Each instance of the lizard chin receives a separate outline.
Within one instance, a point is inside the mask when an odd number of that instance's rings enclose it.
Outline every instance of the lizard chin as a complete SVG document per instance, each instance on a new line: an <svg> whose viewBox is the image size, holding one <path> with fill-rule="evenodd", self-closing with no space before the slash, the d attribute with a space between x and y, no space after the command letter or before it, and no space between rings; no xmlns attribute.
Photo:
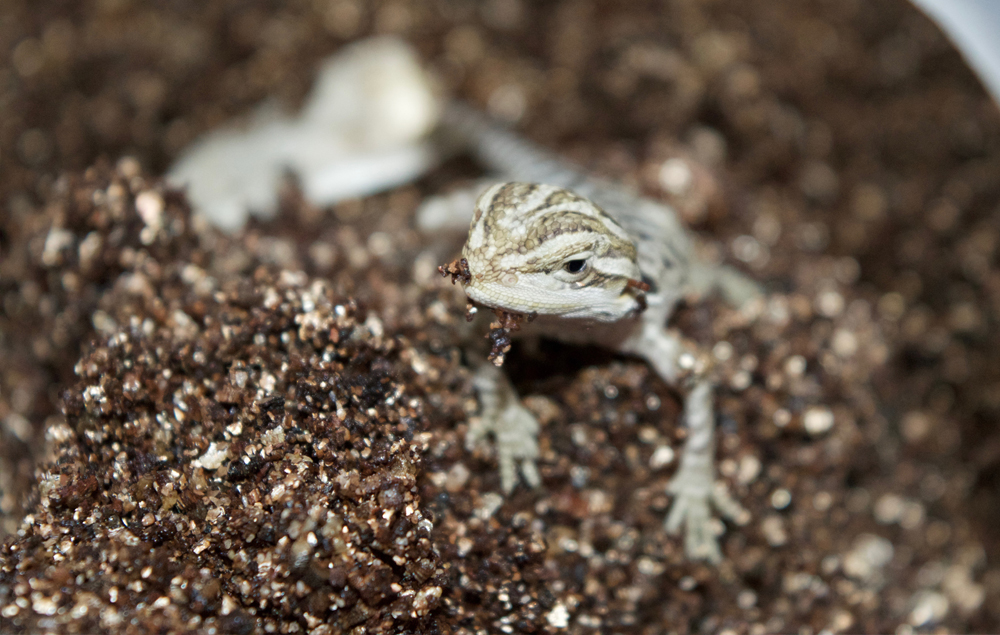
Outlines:
<svg viewBox="0 0 1000 635"><path fill-rule="evenodd" d="M623 284L618 289L568 289L537 288L532 285L524 285L514 288L499 283L479 281L465 286L466 295L476 304L513 313L532 315L587 319L602 322L612 322L633 317L643 312L646 308L645 293Z"/></svg>

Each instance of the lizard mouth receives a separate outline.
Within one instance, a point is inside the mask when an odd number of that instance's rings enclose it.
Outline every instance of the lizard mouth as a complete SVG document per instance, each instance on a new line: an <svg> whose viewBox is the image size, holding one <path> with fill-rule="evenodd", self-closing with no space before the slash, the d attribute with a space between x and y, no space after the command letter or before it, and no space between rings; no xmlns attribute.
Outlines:
<svg viewBox="0 0 1000 635"><path fill-rule="evenodd" d="M639 291L644 293L650 291L650 285L644 281L630 278L631 279L627 279L626 288L633 288Z"/></svg>
<svg viewBox="0 0 1000 635"><path fill-rule="evenodd" d="M645 295L651 288L649 284L641 280L629 278L626 283L624 293L628 293L632 290L636 290L631 294L637 306L632 315L637 315L642 313L649 307Z"/></svg>
<svg viewBox="0 0 1000 635"><path fill-rule="evenodd" d="M622 299L628 298L635 302L635 307L629 310L627 316L632 317L638 315L647 309L649 305L646 301L646 294L651 288L649 283L633 278L628 278L625 282L625 287L622 291Z"/></svg>

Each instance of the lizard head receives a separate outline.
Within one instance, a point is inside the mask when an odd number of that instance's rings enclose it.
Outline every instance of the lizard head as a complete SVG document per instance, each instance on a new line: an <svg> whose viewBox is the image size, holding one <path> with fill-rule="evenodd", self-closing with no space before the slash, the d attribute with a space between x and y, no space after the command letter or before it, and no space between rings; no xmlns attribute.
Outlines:
<svg viewBox="0 0 1000 635"><path fill-rule="evenodd" d="M645 307L642 291L647 288L641 281L635 245L621 226L596 205L568 190L554 186L511 182L491 186L479 197L462 256L467 260L470 279L465 284L465 292L476 303L510 312L589 319L610 322L636 314Z"/></svg>

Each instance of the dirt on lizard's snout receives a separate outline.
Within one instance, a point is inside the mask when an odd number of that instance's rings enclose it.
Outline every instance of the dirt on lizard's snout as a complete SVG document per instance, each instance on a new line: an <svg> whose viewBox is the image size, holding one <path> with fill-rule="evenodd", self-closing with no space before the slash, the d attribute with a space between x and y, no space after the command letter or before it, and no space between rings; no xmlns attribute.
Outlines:
<svg viewBox="0 0 1000 635"><path fill-rule="evenodd" d="M535 315L512 312L499 309L492 309L497 319L490 323L486 337L490 342L491 346L488 356L488 360L498 367L503 365L506 355L510 351L512 344L512 334L520 329L523 323L529 323L534 319Z"/></svg>
<svg viewBox="0 0 1000 635"><path fill-rule="evenodd" d="M11 2L0 20L0 104L0 530L0 632L623 632L995 632L1000 629L998 502L1000 383L998 288L1000 115L934 25L902 0L871 2L551 3L341 1L267 4L102 2L89 6ZM287 189L279 218L228 237L190 216L183 194L164 190L155 178L191 139L267 97L301 101L319 61L343 43L375 33L399 33L415 44L447 90L512 121L527 137L588 168L673 203L705 241L704 257L733 262L764 283L770 298L752 313L733 311L712 298L687 305L671 324L710 354L721 382L717 404L720 473L752 515L747 527L725 526L721 567L692 562L661 526L671 499L666 491L683 437L678 396L639 361L552 342L511 348L504 363L541 428L541 489L501 495L495 458L488 447L467 449L464 438L478 401L456 334L464 328L464 295L434 272L462 243L431 245L413 229L412 212L423 198L480 173L469 159L454 159L415 185L318 211Z"/></svg>
<svg viewBox="0 0 1000 635"><path fill-rule="evenodd" d="M497 319L491 323L485 336L490 342L490 348L486 358L497 367L502 366L506 355L510 350L512 345L511 337L513 332L520 330L522 323L532 321L535 316L493 308L492 311ZM445 278L450 277L453 285L459 280L464 284L468 284L472 279L467 260L462 258L438 267L438 272ZM470 300L467 305L466 312L466 320L471 322L480 309Z"/></svg>

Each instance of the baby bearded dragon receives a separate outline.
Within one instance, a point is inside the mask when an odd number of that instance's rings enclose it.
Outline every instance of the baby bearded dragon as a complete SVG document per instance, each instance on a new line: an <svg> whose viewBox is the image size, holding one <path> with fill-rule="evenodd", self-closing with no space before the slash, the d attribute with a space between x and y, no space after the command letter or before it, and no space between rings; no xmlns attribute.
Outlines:
<svg viewBox="0 0 1000 635"><path fill-rule="evenodd" d="M463 253L464 289L472 302L504 312L534 316L530 331L578 343L594 343L645 359L666 382L676 385L680 379L681 340L665 326L676 304L688 290L716 288L736 303L757 295L757 286L734 271L695 261L689 237L670 208L583 174L492 123L485 116L460 105L450 105L443 116L444 133L457 137L473 154L503 178L516 180L492 185L479 195ZM687 556L717 562L722 558L710 513L713 506L725 517L745 523L748 515L714 476L715 441L712 385L708 379L694 377L687 388L683 417L689 431L677 472L668 486L675 498L664 525L670 534L684 529ZM490 364L481 364L474 379L482 402L480 419L471 422L468 442L473 445L490 432L495 435L503 488L508 492L516 483L516 463L529 486L541 483L536 467L538 423L520 403L506 378ZM469 200L466 193L450 196L454 205ZM430 214L442 215L441 200Z"/></svg>

